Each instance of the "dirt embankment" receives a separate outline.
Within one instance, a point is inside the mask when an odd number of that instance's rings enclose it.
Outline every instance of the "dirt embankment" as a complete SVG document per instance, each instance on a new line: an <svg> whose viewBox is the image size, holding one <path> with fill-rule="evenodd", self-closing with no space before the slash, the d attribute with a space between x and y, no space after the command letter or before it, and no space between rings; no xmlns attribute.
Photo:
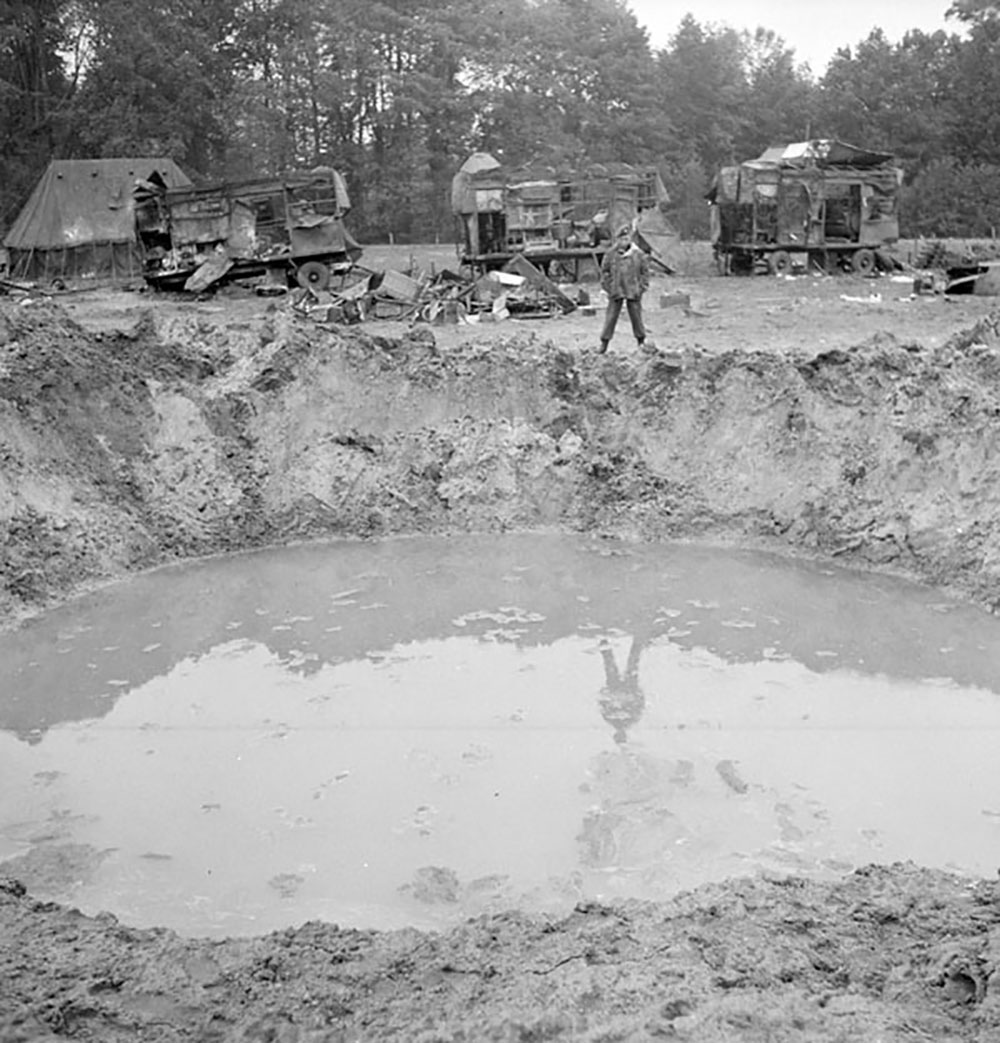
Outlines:
<svg viewBox="0 0 1000 1043"><path fill-rule="evenodd" d="M173 558L308 537L551 527L626 535L758 542L900 571L963 591L993 609L1000 603L999 320L993 315L929 348L881 334L855 345L786 351L709 349L679 341L671 352L600 355L512 327L484 340L447 345L420 328L397 335L321 329L280 311L234 327L199 314L146 315L123 331L87 332L53 304L0 310L0 619L10 621L90 583ZM359 932L312 924L261 939L215 943L188 941L32 901L13 883L0 890L0 1039L163 1040L611 1040L991 1040L1000 1037L1000 892L995 885L900 866L863 870L834 885L788 880L741 881L702 889L664 905L586 906L560 923L511 915L484 917L440 935Z"/></svg>
<svg viewBox="0 0 1000 1043"><path fill-rule="evenodd" d="M85 333L53 305L0 312L0 501L2 604L7 615L71 591L81 584L175 557L332 534L376 535L550 526L649 537L756 540L902 571L963 590L990 607L1000 602L1000 545L997 434L1000 411L1000 348L996 318L987 317L932 350L881 335L859 345L813 353L698 349L621 356L560 349L534 334L512 333L442 351L427 327L390 338L367 332L325 330L279 312L238 331L196 318L155 323L150 312L128 332Z"/></svg>
<svg viewBox="0 0 1000 1043"><path fill-rule="evenodd" d="M184 941L167 931L129 929L107 915L91 919L53 904L34 902L13 885L0 886L1 990L19 1013L0 1026L5 1043L71 1038L112 1043L135 1040L259 1041L321 1043L394 1039L429 1043L530 1040L635 1041L670 1039L748 1043L995 1041L1000 1023L1000 888L996 883L969 884L944 875L899 866L862 870L837 884L822 885L789 878L710 885L665 904L585 905L561 922L547 922L514 913L477 918L446 933L345 931L317 922L262 938L211 943Z"/></svg>

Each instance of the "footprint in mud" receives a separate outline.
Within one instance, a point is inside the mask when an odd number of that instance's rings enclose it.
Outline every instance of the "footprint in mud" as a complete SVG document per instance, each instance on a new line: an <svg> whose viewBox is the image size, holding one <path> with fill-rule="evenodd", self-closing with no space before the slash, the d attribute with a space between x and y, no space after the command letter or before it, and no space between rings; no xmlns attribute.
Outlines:
<svg viewBox="0 0 1000 1043"><path fill-rule="evenodd" d="M459 907L464 917L492 912L497 912L517 906L521 897L512 890L509 877L502 874L493 874L476 878L466 883L462 883L456 872L449 867L435 866L425 866L416 870L411 881L398 887L398 892L426 905Z"/></svg>
<svg viewBox="0 0 1000 1043"><path fill-rule="evenodd" d="M716 765L716 771L727 786L737 794L744 794L748 792L749 786L745 780L741 777L733 761L729 760L720 760Z"/></svg>
<svg viewBox="0 0 1000 1043"><path fill-rule="evenodd" d="M462 761L467 764L478 764L485 763L493 759L493 755L492 750L483 744L473 743L461 754Z"/></svg>
<svg viewBox="0 0 1000 1043"><path fill-rule="evenodd" d="M273 809L275 815L281 820L283 825L289 829L300 829L304 828L309 829L315 828L316 823L314 819L308 816L300 814L295 815L287 809L283 807L277 807Z"/></svg>
<svg viewBox="0 0 1000 1043"><path fill-rule="evenodd" d="M268 886L279 894L280 897L286 899L295 897L301 887L305 883L305 878L295 873L280 873L268 880Z"/></svg>
<svg viewBox="0 0 1000 1043"><path fill-rule="evenodd" d="M794 822L795 810L791 805L782 802L774 803L774 810L779 830L779 838L782 843L796 843L805 839L806 833Z"/></svg>
<svg viewBox="0 0 1000 1043"><path fill-rule="evenodd" d="M3 830L1 835L9 839L24 841L34 845L64 841L70 837L77 826L97 821L96 817L73 812L68 809L55 809L50 811L47 819L13 824Z"/></svg>
<svg viewBox="0 0 1000 1043"><path fill-rule="evenodd" d="M404 821L394 830L397 834L412 831L423 837L430 837L433 833L433 822L438 814L438 809L431 805L422 804L417 806L412 816Z"/></svg>
<svg viewBox="0 0 1000 1043"><path fill-rule="evenodd" d="M692 784L695 772L693 762L686 760L678 760L675 765L673 773L670 778L670 782L682 787L686 787Z"/></svg>
<svg viewBox="0 0 1000 1043"><path fill-rule="evenodd" d="M319 784L312 794L312 800L318 800L323 799L329 789L336 784L345 780L350 776L350 771L343 770L338 772L332 777L325 780Z"/></svg>
<svg viewBox="0 0 1000 1043"><path fill-rule="evenodd" d="M34 895L43 896L62 896L71 889L89 882L104 861L115 849L100 850L88 844L72 843L36 845L24 854L5 861L2 865L4 875L20 880Z"/></svg>
<svg viewBox="0 0 1000 1043"><path fill-rule="evenodd" d="M458 876L452 868L437 866L425 866L417 869L411 882L400 886L398 890L403 894L409 894L418 901L429 904L457 903L461 888Z"/></svg>

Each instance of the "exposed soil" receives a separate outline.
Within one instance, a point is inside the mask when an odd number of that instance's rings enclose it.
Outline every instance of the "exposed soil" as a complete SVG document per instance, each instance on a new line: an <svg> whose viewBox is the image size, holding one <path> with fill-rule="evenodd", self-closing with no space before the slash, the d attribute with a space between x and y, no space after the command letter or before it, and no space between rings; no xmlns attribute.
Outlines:
<svg viewBox="0 0 1000 1043"><path fill-rule="evenodd" d="M700 276L656 283L646 301L656 350L639 353L623 323L606 357L594 351L601 316L437 328L384 323L329 329L294 314L285 304L228 291L205 303L113 292L0 304L0 616L6 626L98 582L180 557L317 537L552 528L612 535L753 544L901 573L959 592L992 611L1000 604L999 315L989 297L915 296L890 279L720 279ZM832 885L790 878L743 880L703 887L663 905L582 906L566 920L492 914L441 934L353 931L316 923L259 939L200 943L35 901L13 881L0 889L0 1039L161 1040L646 1040L992 1040L1000 1038L1000 885L898 865L863 869ZM689 306L657 307L660 293L688 291Z"/></svg>

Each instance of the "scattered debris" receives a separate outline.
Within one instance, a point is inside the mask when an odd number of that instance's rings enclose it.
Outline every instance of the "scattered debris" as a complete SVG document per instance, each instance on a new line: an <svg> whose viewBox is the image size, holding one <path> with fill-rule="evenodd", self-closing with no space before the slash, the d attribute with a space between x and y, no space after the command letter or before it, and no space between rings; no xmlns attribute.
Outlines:
<svg viewBox="0 0 1000 1043"><path fill-rule="evenodd" d="M0 295L10 294L23 297L34 296L51 296L55 293L61 291L65 287L55 287L50 290L43 289L31 282L20 282L0 277Z"/></svg>
<svg viewBox="0 0 1000 1043"><path fill-rule="evenodd" d="M943 292L947 294L973 294L987 296L1000 296L1000 261L981 261L957 265L946 270L948 279Z"/></svg>
<svg viewBox="0 0 1000 1043"><path fill-rule="evenodd" d="M581 288L558 285L525 257L517 255L501 270L490 271L476 278L469 278L448 269L428 275L390 270L375 272L357 266L345 277L352 280L338 290L303 288L291 294L291 306L295 311L321 323L350 324L372 319L424 322L434 325L491 323L513 318L546 318L568 314L581 305L590 306L589 294Z"/></svg>
<svg viewBox="0 0 1000 1043"><path fill-rule="evenodd" d="M523 255L515 255L505 267L504 272L521 275L524 279L521 298L524 308L512 308L512 313L517 312L523 315L527 312L551 314L553 308L557 308L565 314L574 310L576 305L553 281Z"/></svg>
<svg viewBox="0 0 1000 1043"><path fill-rule="evenodd" d="M922 240L917 245L913 254L911 267L914 277L914 293L929 292L940 294L996 296L1000 294L1000 242L992 239L963 241Z"/></svg>

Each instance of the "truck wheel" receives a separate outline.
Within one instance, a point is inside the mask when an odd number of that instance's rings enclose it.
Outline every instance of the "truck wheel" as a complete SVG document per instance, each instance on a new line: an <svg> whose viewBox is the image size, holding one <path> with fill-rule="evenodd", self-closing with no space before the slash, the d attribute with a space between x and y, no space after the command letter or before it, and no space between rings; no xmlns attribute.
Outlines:
<svg viewBox="0 0 1000 1043"><path fill-rule="evenodd" d="M330 271L327 265L319 261L310 261L298 266L296 273L296 280L301 288L317 290L325 290L330 283Z"/></svg>
<svg viewBox="0 0 1000 1043"><path fill-rule="evenodd" d="M876 259L874 251L865 248L857 250L853 255L851 262L853 270L858 274L865 276L871 275L875 271L876 265Z"/></svg>
<svg viewBox="0 0 1000 1043"><path fill-rule="evenodd" d="M788 252L784 250L777 250L768 255L767 263L769 273L773 275L781 275L790 272L792 266L791 262L791 258Z"/></svg>

